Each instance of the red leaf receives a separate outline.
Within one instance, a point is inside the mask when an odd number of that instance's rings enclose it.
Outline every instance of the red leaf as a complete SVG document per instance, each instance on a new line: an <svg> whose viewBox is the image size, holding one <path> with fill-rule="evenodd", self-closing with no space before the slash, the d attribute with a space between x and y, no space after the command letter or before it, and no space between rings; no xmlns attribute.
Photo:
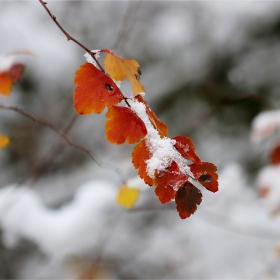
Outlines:
<svg viewBox="0 0 280 280"><path fill-rule="evenodd" d="M175 146L178 151L182 156L183 157L190 160L194 163L198 163L202 161L200 159L197 155L195 151L195 147L192 140L189 137L185 136L177 136L171 139L176 140Z"/></svg>
<svg viewBox="0 0 280 280"><path fill-rule="evenodd" d="M207 189L210 191L215 192L219 191L218 190L218 181L217 168L214 164L207 162L200 162L202 163L188 165L190 166L191 171L194 175L196 180Z"/></svg>
<svg viewBox="0 0 280 280"><path fill-rule="evenodd" d="M91 63L85 63L76 71L74 79L74 84L78 86L76 88L74 91L74 107L77 112L82 115L87 115L91 113L95 113L99 114L103 111L105 107L109 108L119 103L123 99L123 95L117 86L110 77L98 69Z"/></svg>
<svg viewBox="0 0 280 280"><path fill-rule="evenodd" d="M280 143L278 143L274 148L271 153L270 156L270 162L272 165L276 165L280 164Z"/></svg>
<svg viewBox="0 0 280 280"><path fill-rule="evenodd" d="M9 74L10 80L13 82L11 83L16 83L20 78L22 74L24 69L24 65L22 64L13 64L9 70L8 72Z"/></svg>
<svg viewBox="0 0 280 280"><path fill-rule="evenodd" d="M130 144L136 143L147 134L146 126L142 120L129 108L113 106L108 109L106 116L108 119L105 125L106 133L106 137L109 142L119 144L123 144L126 140Z"/></svg>
<svg viewBox="0 0 280 280"><path fill-rule="evenodd" d="M174 199L175 193L188 179L188 176L181 172L179 168L179 167L175 161L173 161L170 166L163 171L159 172L160 173L156 172L155 179L155 183L156 187L155 192L161 202L162 203L166 203L170 201L172 199Z"/></svg>
<svg viewBox="0 0 280 280"><path fill-rule="evenodd" d="M138 101L144 104L146 108L146 112L148 116L150 121L154 128L158 130L159 134L161 137L162 138L167 136L168 134L168 128L166 124L159 120L155 114L150 108L147 103L141 95L139 95L135 97Z"/></svg>
<svg viewBox="0 0 280 280"><path fill-rule="evenodd" d="M187 218L196 211L197 207L202 201L202 195L199 189L196 188L193 184L188 181L177 191L177 192L175 196L175 202L177 206L177 211L178 211L181 218L183 219Z"/></svg>
<svg viewBox="0 0 280 280"><path fill-rule="evenodd" d="M137 144L134 148L132 152L132 162L135 168L138 169L138 175L143 179L145 183L151 186L153 185L154 181L154 179L150 178L148 175L146 171L146 167L147 167L146 161L150 159L152 155L151 154L147 147L145 140L143 140Z"/></svg>

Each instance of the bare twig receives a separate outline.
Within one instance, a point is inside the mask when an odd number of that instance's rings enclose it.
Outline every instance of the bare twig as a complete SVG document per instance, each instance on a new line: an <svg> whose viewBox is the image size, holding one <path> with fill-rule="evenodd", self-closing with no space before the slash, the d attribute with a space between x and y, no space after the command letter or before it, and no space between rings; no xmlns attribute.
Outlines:
<svg viewBox="0 0 280 280"><path fill-rule="evenodd" d="M8 106L1 104L0 105L0 109L14 111L28 118L34 122L44 126L48 127L60 136L68 145L73 147L84 152L101 167L111 170L113 170L118 176L122 183L126 182L122 179L120 171L118 168L108 166L108 164L105 164L98 160L94 154L91 150L77 143L70 139L70 138L66 132L55 125L51 122L47 120L37 116L33 115L22 108L17 107L13 106Z"/></svg>
<svg viewBox="0 0 280 280"><path fill-rule="evenodd" d="M32 178L34 183L38 180L38 179L49 167L58 154L62 154L61 153L65 148L66 147L65 142L61 144L61 140L63 141L60 137L57 142L50 148L38 162L39 162L32 171L28 174L22 179L20 181L18 184L23 185L28 179ZM75 114L71 119L63 131L68 134L77 119L78 114Z"/></svg>
<svg viewBox="0 0 280 280"><path fill-rule="evenodd" d="M59 28L65 35L66 36L68 41L70 40L74 42L80 46L82 48L88 53L89 53L94 60L96 62L100 69L101 70L105 73L105 72L103 68L96 58L95 55L96 53L91 51L81 43L70 35L65 30L58 22L56 18L50 11L46 5L48 3L41 0L38 1L43 5L43 6L49 15L53 20L55 23Z"/></svg>

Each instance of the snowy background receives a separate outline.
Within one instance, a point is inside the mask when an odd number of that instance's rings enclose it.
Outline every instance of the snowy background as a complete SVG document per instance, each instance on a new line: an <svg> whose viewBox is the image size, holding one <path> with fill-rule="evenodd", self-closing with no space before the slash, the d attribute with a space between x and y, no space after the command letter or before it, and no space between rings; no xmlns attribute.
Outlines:
<svg viewBox="0 0 280 280"><path fill-rule="evenodd" d="M280 2L228 1L224 2L152 1L48 1L48 6L66 30L90 49L112 48L120 56L137 59L141 66L141 80L146 88L146 98L151 107L168 126L170 136L187 135L193 138L199 157L218 165L220 189L218 193L203 192L204 200L194 215L184 221L180 219L173 202L162 206L155 196L153 188L143 189L135 207L128 211L115 203L116 192L120 184L119 178L112 168L119 168L123 179L133 178L137 173L132 167L130 154L132 147L111 145L105 140L104 115L76 116L72 103L73 77L76 70L85 60L84 51L65 37L51 19L38 1L22 1L0 1L0 54L27 49L32 51L36 56L18 56L19 60L25 63L26 69L20 82L16 84L8 98L1 97L0 103L22 107L34 114L47 119L63 129L73 120L69 135L77 142L91 150L104 163L105 168L100 167L84 153L67 145L52 131L13 112L1 111L0 132L11 136L11 147L0 151L0 279L280 279L280 166L269 166L269 154L280 138L279 128L280 124ZM129 92L128 82L121 86L124 92Z"/></svg>

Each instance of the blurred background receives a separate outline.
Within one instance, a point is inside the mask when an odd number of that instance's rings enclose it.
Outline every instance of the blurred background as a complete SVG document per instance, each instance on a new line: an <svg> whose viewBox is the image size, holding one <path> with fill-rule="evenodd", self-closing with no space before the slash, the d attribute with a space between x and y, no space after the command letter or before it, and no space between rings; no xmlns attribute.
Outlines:
<svg viewBox="0 0 280 280"><path fill-rule="evenodd" d="M53 131L14 112L0 110L0 132L11 136L11 147L0 151L0 279L261 279L280 279L280 215L271 215L271 208L280 206L280 193L273 194L273 206L267 198L259 197L258 177L261 170L269 165L269 154L280 133L260 143L253 143L250 138L252 122L262 111L280 109L280 2L223 1L48 1L48 6L59 22L70 34L90 49L111 48L121 57L137 59L141 66L141 80L146 88L146 99L159 118L169 126L169 137L184 135L192 137L200 157L217 165L220 181L220 190L216 195L203 190L204 199L196 213L186 220L180 220L174 202L162 206L155 196L153 188L143 190L134 209L126 210L115 203L116 192L121 183L118 174L111 169L118 168L122 178L126 180L137 175L131 163L132 145L111 145L105 140L104 115L77 116L73 108L72 94L74 89L73 76L78 67L85 62L84 51L61 32L38 1L0 1L0 54L26 49L31 50L36 56L21 56L17 58L27 66L21 80L15 85L9 97L0 97L1 104L23 107L31 113L46 119L61 128L67 128L71 139L91 150L102 163L102 168L85 153L68 145ZM129 84L124 82L121 87L124 93L130 94ZM15 188L6 187L18 183L26 185ZM278 184L277 176L270 179Z"/></svg>

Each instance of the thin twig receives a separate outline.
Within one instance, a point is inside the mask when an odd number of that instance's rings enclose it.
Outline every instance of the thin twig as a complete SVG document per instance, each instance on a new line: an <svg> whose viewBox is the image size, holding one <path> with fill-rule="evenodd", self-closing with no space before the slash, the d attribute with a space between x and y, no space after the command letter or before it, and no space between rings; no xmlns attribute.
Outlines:
<svg viewBox="0 0 280 280"><path fill-rule="evenodd" d="M43 6L49 15L53 20L55 23L59 28L65 35L66 36L68 41L70 40L74 42L80 46L82 48L88 53L89 53L94 60L96 62L102 72L103 70L104 74L105 72L103 68L99 62L96 58L95 55L96 53L91 51L81 43L70 35L69 33L65 31L65 30L58 22L56 18L50 11L46 5L48 3L41 0L38 1L43 5Z"/></svg>
<svg viewBox="0 0 280 280"><path fill-rule="evenodd" d="M59 138L56 142L42 157L38 162L37 166L28 174L22 179L20 180L18 184L21 185L31 178L33 179L33 183L35 183L38 179L49 167L58 154L61 154L62 152L65 148L66 147L65 142L61 143L62 138ZM75 114L71 119L63 131L67 134L68 134L77 119L78 114Z"/></svg>
<svg viewBox="0 0 280 280"><path fill-rule="evenodd" d="M34 122L44 126L48 127L60 136L68 145L73 147L84 152L101 167L114 171L118 176L122 183L125 183L125 180L123 180L119 169L114 167L111 167L107 164L102 163L101 161L97 159L93 152L89 149L77 143L70 139L70 138L66 132L55 125L51 122L47 120L37 116L33 115L22 108L17 107L13 106L8 106L1 104L0 105L0 109L14 111L28 118Z"/></svg>

